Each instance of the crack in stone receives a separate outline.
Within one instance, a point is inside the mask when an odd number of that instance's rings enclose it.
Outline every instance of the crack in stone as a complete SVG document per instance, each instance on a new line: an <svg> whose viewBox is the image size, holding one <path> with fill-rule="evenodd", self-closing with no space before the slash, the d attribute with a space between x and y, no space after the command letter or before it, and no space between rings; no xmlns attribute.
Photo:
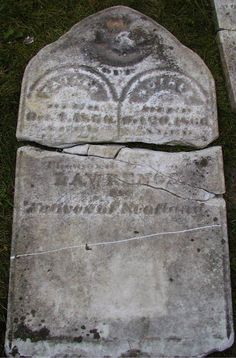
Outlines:
<svg viewBox="0 0 236 358"><path fill-rule="evenodd" d="M236 27L235 29L221 28L219 28L216 30L216 34L219 32L224 31L235 32L236 31Z"/></svg>
<svg viewBox="0 0 236 358"><path fill-rule="evenodd" d="M11 260L18 259L16 258L24 257L42 255L50 253L53 253L70 249L83 248L87 250L91 250L91 247L107 245L124 243L134 241L146 239L153 239L154 237L168 235L172 235L182 233L192 232L207 229L219 227L222 225L218 224L214 224L212 225L208 225L182 230L175 231L171 231L156 233L142 236L129 238L128 239L124 239L113 241L106 241L95 243L87 243L78 245L68 246L56 249L53 249L45 251L34 252L32 253L18 254L11 256Z"/></svg>
<svg viewBox="0 0 236 358"><path fill-rule="evenodd" d="M159 190L164 191L176 197L180 198L184 200L191 200L202 201L206 201L213 198L214 197L211 197L205 200L190 199L186 197L186 198L171 191L165 188L151 185L146 183L131 183L121 179L118 176L111 174L108 175L111 176L118 180L119 181L129 185L135 185L140 186L138 185L149 187L153 189L155 189Z"/></svg>
<svg viewBox="0 0 236 358"><path fill-rule="evenodd" d="M133 163L124 161L117 159L118 161L123 162L125 163L139 166L140 165L142 167L146 167L151 169L156 173L169 179L173 182L180 185L184 185L192 189L192 188L195 189L202 190L207 193L212 195L213 198L216 194L205 189L200 187L195 187L197 186L190 185L184 182L174 179L160 171L158 171L154 168L153 167L148 165L138 164ZM174 151L173 153L175 153Z"/></svg>
<svg viewBox="0 0 236 358"><path fill-rule="evenodd" d="M211 192L203 188L194 186L174 179L160 171L157 171L156 169L149 165L145 165L140 163L135 163L128 161L118 159L118 156L121 151L125 147L121 147L116 154L113 159L101 156L87 154L87 156L91 157L104 159L107 160L115 160L119 162L129 164L137 167L139 166L144 168L148 168L152 170L157 174L162 176L170 180L172 185L178 184L178 185L187 187L187 190L196 189L205 193L203 194L207 194L210 196L206 199L192 199L195 200L202 201L206 201L213 198L214 196L215 198L217 194L213 192ZM148 184L142 183L131 183L124 181L122 182L129 184L145 185L155 189L158 189L166 191L173 195L187 200L189 198L186 198L180 195L174 194L173 192L166 189L162 187L153 186ZM71 155L84 156L86 156L85 155L74 153L63 152L63 153ZM113 177L115 175L109 174ZM122 181L121 178L120 181Z"/></svg>

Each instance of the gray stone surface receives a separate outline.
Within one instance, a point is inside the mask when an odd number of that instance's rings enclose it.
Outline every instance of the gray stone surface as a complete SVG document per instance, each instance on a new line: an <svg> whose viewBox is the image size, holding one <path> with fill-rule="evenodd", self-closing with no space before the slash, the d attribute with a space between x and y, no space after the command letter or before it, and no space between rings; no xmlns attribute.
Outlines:
<svg viewBox="0 0 236 358"><path fill-rule="evenodd" d="M167 153L148 150L121 148L114 159L41 150L30 147L23 147L18 150L9 301L9 308L6 350L9 356L19 352L22 356L49 357L79 356L84 357L129 357L138 355L144 357L201 357L212 351L226 349L233 341L233 335L229 275L228 245L226 224L225 205L222 195L225 191L221 147L216 147L194 152ZM90 146L88 152L107 155L107 147Z"/></svg>
<svg viewBox="0 0 236 358"><path fill-rule="evenodd" d="M236 30L236 0L212 0L215 10L217 25L218 29L231 30Z"/></svg>
<svg viewBox="0 0 236 358"><path fill-rule="evenodd" d="M122 6L118 6L93 15L79 23L57 41L45 47L30 61L25 72L22 87L17 134L18 139L34 141L48 146L63 147L74 144L94 142L141 142L163 144L180 144L203 147L218 137L215 89L214 81L207 67L199 57L180 43L172 34L151 19L140 13Z"/></svg>
<svg viewBox="0 0 236 358"><path fill-rule="evenodd" d="M221 57L223 67L227 84L228 91L230 99L232 110L236 111L236 54L236 0L212 0L215 11L215 15L217 27L217 36Z"/></svg>
<svg viewBox="0 0 236 358"><path fill-rule="evenodd" d="M217 35L221 58L227 84L228 91L230 99L232 109L236 112L236 31L219 31Z"/></svg>

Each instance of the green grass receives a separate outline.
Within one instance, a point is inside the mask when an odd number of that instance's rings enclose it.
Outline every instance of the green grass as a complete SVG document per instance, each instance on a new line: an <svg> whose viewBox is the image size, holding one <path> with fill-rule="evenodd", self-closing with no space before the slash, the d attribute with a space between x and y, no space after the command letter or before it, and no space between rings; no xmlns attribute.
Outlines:
<svg viewBox="0 0 236 358"><path fill-rule="evenodd" d="M129 6L140 11L156 20L171 32L184 44L199 54L211 70L216 82L220 132L220 138L215 142L223 146L227 192L225 196L227 202L230 245L232 283L234 310L236 314L236 243L234 239L236 231L236 116L230 109L227 93L216 41L213 19L213 13L209 0L102 0L0 0L0 21L1 25L0 44L0 149L0 343L3 344L6 316L10 248L14 184L15 155L17 146L15 135L21 83L24 69L30 58L45 45L55 40L77 22L87 16L107 7L121 4ZM212 355L213 356L236 357L236 344L226 352ZM34 43L29 45L23 44L23 39L28 35L33 35L35 39ZM0 349L0 357L4 351Z"/></svg>

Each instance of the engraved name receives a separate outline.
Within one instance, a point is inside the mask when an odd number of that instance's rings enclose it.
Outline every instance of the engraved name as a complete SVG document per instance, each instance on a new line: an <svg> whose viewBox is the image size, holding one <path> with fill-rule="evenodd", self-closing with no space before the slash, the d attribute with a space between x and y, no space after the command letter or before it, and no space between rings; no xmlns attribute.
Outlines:
<svg viewBox="0 0 236 358"><path fill-rule="evenodd" d="M123 202L117 199L109 202L92 203L81 203L72 205L63 203L52 203L32 202L24 201L24 212L27 214L60 214L83 215L87 215L91 214L96 215L107 215L122 214L126 215L129 214L138 215L142 214L147 215L164 215L172 213L177 214L177 213L186 214L194 214L199 215L203 214L203 207L199 205L189 205L185 204L181 205L172 205L168 203L160 203L151 205L149 204L147 205L139 203L127 202Z"/></svg>

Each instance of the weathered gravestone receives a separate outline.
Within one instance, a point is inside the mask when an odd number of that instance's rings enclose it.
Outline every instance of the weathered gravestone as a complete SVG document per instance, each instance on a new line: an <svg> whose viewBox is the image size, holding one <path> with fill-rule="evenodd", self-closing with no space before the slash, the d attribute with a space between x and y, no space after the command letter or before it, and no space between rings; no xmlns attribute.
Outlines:
<svg viewBox="0 0 236 358"><path fill-rule="evenodd" d="M121 6L108 9L81 22L59 40L40 51L27 67L23 82L18 125L18 137L53 147L64 147L61 151L41 149L29 145L18 149L17 161L8 322L6 341L6 355L65 357L70 356L93 357L200 357L217 350L221 351L232 345L233 337L225 202L222 196L225 191L221 147L216 147L188 152L166 152L126 147L124 142L179 143L202 147L211 142L218 135L214 83L210 73L199 57L179 43L171 34L147 17L131 9ZM111 144L91 144L91 142L115 142Z"/></svg>
<svg viewBox="0 0 236 358"><path fill-rule="evenodd" d="M27 67L23 81L17 133L18 139L34 141L45 145L61 147L84 142L142 142L164 144L173 144L177 143L202 147L207 145L218 136L217 115L216 111L214 82L209 71L198 56L184 46L165 29L147 17L123 7L115 7L83 20L57 41L41 50L30 62Z"/></svg>
<svg viewBox="0 0 236 358"><path fill-rule="evenodd" d="M236 111L236 52L236 0L212 0L214 5L215 13L217 28L217 36L221 57L223 67L227 83L228 90L232 109Z"/></svg>

